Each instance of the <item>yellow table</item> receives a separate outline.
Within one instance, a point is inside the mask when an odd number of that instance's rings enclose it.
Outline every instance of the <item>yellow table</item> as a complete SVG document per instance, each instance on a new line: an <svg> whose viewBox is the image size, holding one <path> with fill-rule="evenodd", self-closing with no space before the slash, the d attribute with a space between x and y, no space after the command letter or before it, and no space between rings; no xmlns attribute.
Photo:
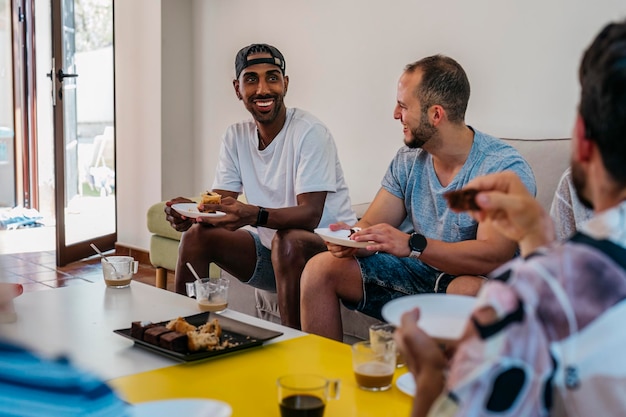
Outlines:
<svg viewBox="0 0 626 417"><path fill-rule="evenodd" d="M395 379L407 371L404 367L397 370L392 388L384 392L368 392L357 388L352 371L350 346L314 335L307 335L298 338L241 351L192 363L184 363L170 367L119 378L109 381L112 386L131 403L177 398L211 398L229 403L233 409L233 417L280 416L277 400L276 379L281 375L293 373L313 373L322 375L330 379L341 379L340 399L328 401L324 417L347 417L351 416L368 417L405 417L409 415L412 398L397 389Z"/></svg>

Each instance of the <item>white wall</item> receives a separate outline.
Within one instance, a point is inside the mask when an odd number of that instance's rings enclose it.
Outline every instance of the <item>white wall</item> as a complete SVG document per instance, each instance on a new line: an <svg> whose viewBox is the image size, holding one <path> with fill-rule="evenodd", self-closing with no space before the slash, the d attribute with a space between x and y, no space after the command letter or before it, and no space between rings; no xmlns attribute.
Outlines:
<svg viewBox="0 0 626 417"><path fill-rule="evenodd" d="M569 136L578 97L577 71L580 55L600 28L609 21L626 17L626 3L622 0L553 0L548 2L537 0L450 0L446 2L399 0L373 3L360 0L266 0L259 2L244 0L213 1L189 0L192 5L190 19L192 51L189 62L179 62L180 67L191 66L191 107L192 139L178 146L193 146L191 161L179 169L193 172L191 191L198 192L211 184L221 136L228 124L249 116L232 91L234 56L239 48L253 42L271 42L285 54L290 84L286 105L308 109L326 123L334 134L354 204L366 202L374 196L388 163L402 143L401 126L392 118L397 80L405 64L434 53L444 53L458 60L468 73L472 90L466 121L480 130L502 137L544 138ZM153 100L168 100L154 91L140 92L141 86L157 76L158 69L147 79L134 79L139 85L128 91L121 91L119 49L127 41L158 54L160 40L156 28L148 35L135 32L157 6L155 1L124 2L117 0L115 18L133 22L123 31L116 25L118 145L127 138L120 130L120 100L132 99L134 105L153 107ZM147 249L147 231L128 226L136 222L145 223L145 207L160 197L136 189L146 199L133 206L134 213L119 212L119 240ZM154 129L157 113L130 121L126 131ZM153 145L152 153L157 155L163 145L158 137L142 137L142 152ZM147 181L164 182L163 176L146 177L145 173L135 171L137 185L150 188ZM163 188L163 199L190 192L183 180L179 193L174 192L175 183ZM133 72L141 57L129 57L132 61L122 65ZM120 159L118 154L118 180L121 188L127 180L119 170ZM119 206L131 207L120 194ZM134 16L119 16L123 12Z"/></svg>
<svg viewBox="0 0 626 417"><path fill-rule="evenodd" d="M162 168L162 195L167 199L180 195L193 195L197 192L193 187L194 172L192 167L195 144L193 129L194 112L192 106L195 88L192 81L193 64L192 66L193 44L191 21L192 1L163 0L161 16L162 42L161 70L162 108L160 121L162 132L161 144L162 148L161 162Z"/></svg>
<svg viewBox="0 0 626 417"><path fill-rule="evenodd" d="M114 4L116 110L116 181L118 242L146 250L149 246L149 236L146 226L146 213L150 205L161 198L161 118L161 7L159 1L149 0L116 0Z"/></svg>

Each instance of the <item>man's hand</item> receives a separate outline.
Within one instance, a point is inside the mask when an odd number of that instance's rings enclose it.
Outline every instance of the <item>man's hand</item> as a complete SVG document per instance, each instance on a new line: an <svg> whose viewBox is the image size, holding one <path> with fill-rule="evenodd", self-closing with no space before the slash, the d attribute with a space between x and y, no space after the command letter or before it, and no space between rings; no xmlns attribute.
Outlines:
<svg viewBox="0 0 626 417"><path fill-rule="evenodd" d="M255 225L258 213L258 206L243 203L235 198L228 196L223 197L220 204L209 204L202 207L226 213L226 216L218 217L198 217L196 221L202 224L225 228L226 230L234 231L246 225Z"/></svg>
<svg viewBox="0 0 626 417"><path fill-rule="evenodd" d="M356 255L359 249L335 244L329 242L325 242L328 250L332 255L338 258L347 258ZM330 224L328 228L332 231L343 230L350 230L352 227L343 222L338 223Z"/></svg>
<svg viewBox="0 0 626 417"><path fill-rule="evenodd" d="M0 310L6 304L10 302L15 298L23 293L24 289L22 284L12 283L8 283L0 282Z"/></svg>
<svg viewBox="0 0 626 417"><path fill-rule="evenodd" d="M527 255L538 248L554 241L554 227L550 217L528 191L517 175L509 170L476 178L468 183L465 188L474 188L480 191L475 197L476 203L481 209L471 213L479 222L488 219L492 220L492 224L501 234L510 239L518 242L523 256Z"/></svg>
<svg viewBox="0 0 626 417"><path fill-rule="evenodd" d="M194 203L190 200L182 197L178 197L166 202L166 207L165 205L164 211L166 215L166 219L174 229L180 232L183 232L189 229L195 222L195 220L182 215L175 211L171 206L178 203Z"/></svg>
<svg viewBox="0 0 626 417"><path fill-rule="evenodd" d="M372 252L385 252L400 257L407 257L410 253L410 249L408 243L409 235L394 227L386 223L381 223L370 227L364 228L352 235L353 240L361 242L373 242L365 248Z"/></svg>
<svg viewBox="0 0 626 417"><path fill-rule="evenodd" d="M439 344L422 330L417 325L420 315L419 307L403 314L401 318L401 326L397 328L394 334L394 339L410 371L417 379L421 372L426 371L439 371L443 372L447 366L448 360Z"/></svg>

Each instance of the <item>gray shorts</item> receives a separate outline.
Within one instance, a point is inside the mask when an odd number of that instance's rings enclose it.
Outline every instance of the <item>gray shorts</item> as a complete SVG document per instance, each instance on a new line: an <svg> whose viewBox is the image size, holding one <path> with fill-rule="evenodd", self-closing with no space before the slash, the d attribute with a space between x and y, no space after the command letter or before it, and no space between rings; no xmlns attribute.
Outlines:
<svg viewBox="0 0 626 417"><path fill-rule="evenodd" d="M357 310L382 321L381 311L383 306L391 300L407 295L425 293L434 293L436 279L443 273L429 266L419 260L408 258L401 258L385 253L378 253L367 257L357 258L363 280L363 299L356 305L345 302L346 307Z"/></svg>
<svg viewBox="0 0 626 417"><path fill-rule="evenodd" d="M273 266L271 260L271 251L261 243L261 241L257 233L247 230L254 239L256 250L256 256L257 260L254 272L251 278L245 283L259 289L266 290L273 292L276 292L276 284Z"/></svg>

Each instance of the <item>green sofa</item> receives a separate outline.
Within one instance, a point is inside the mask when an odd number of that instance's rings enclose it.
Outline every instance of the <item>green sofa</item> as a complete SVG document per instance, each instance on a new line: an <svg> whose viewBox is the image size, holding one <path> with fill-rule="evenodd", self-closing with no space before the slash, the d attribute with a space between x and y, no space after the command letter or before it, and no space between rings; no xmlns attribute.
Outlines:
<svg viewBox="0 0 626 417"><path fill-rule="evenodd" d="M537 198L547 211L549 210L553 195L562 173L569 164L570 156L570 139L527 140L519 139L505 139L505 141L517 148L530 164L536 177L538 189ZM181 234L173 230L164 217L164 201L151 206L148 212L148 228L152 235L150 245L150 260L157 269L156 276L156 287L165 288L167 283L167 273L175 269L178 252L178 245ZM253 288L232 277L229 298L229 308L274 322L280 322L276 294ZM379 321L360 313L342 307L342 315L344 326L344 341L348 342L368 338L368 326ZM211 264L211 276L228 275ZM367 204L354 205L355 210L359 216L366 210Z"/></svg>

